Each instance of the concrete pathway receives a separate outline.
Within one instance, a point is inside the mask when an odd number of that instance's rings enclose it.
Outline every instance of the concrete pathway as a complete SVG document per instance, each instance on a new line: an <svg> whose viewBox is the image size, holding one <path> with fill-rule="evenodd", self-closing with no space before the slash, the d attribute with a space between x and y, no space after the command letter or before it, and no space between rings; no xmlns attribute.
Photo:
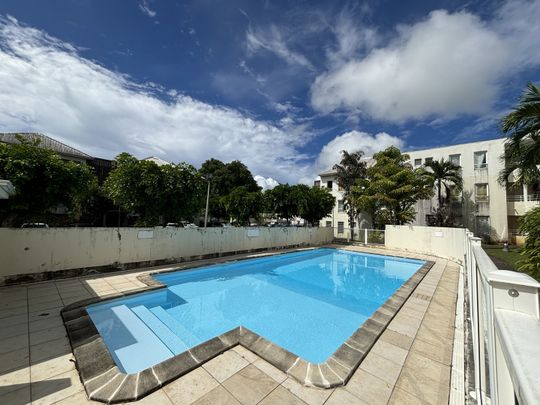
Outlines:
<svg viewBox="0 0 540 405"><path fill-rule="evenodd" d="M440 404L448 402L458 276L459 269L456 264L445 260L429 258L437 262L407 301L357 370L346 386L328 390L305 387L243 347L237 346L137 402L141 404L284 404ZM59 312L63 306L82 299L143 287L136 276L157 270L153 268L112 274L10 287L0 288L0 404L78 404L89 403L78 375L64 327ZM405 253L373 248L345 247L350 250L403 255ZM410 257L426 258L422 256L406 254Z"/></svg>

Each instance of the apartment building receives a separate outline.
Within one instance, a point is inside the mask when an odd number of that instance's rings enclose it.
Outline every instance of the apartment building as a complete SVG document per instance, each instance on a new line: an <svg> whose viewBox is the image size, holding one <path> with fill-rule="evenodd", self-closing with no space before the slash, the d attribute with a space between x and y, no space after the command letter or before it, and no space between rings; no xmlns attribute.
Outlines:
<svg viewBox="0 0 540 405"><path fill-rule="evenodd" d="M509 239L509 225L506 189L497 182L498 175L504 166L504 162L501 158L504 152L504 139L498 139L406 152L410 157L410 162L413 167L420 167L431 160L448 160L462 167L463 189L460 193L452 192L448 199L449 207L455 219L456 225L466 227L482 238L497 241ZM437 196L435 196L430 200L419 201L416 206L417 215L413 225L428 225L438 206Z"/></svg>
<svg viewBox="0 0 540 405"><path fill-rule="evenodd" d="M540 203L540 191L538 183L514 188L511 177L507 189L496 181L504 163L501 157L504 151L504 138L496 139L406 152L410 157L410 164L414 167L420 167L432 160L449 160L462 167L463 188L461 192L452 191L447 200L457 226L467 227L477 235L487 240L520 242L517 230L519 218L529 210ZM347 215L343 208L343 196L335 179L335 171L330 170L320 174L320 186L329 188L337 201L331 216L321 221L321 226L331 226L336 228L336 234L347 227ZM431 199L419 201L416 206L417 215L413 225L428 225L438 206L437 196ZM368 216L361 215L356 225L362 228L371 226Z"/></svg>

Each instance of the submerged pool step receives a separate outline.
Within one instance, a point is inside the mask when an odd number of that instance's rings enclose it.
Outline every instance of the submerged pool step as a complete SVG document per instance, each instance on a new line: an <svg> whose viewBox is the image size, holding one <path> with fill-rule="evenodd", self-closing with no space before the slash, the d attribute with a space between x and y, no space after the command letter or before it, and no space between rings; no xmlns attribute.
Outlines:
<svg viewBox="0 0 540 405"><path fill-rule="evenodd" d="M166 310L159 306L152 308L149 310L164 324L177 336L181 337L182 340L187 344L188 348L190 348L199 344L203 342L198 338L181 323L168 313Z"/></svg>
<svg viewBox="0 0 540 405"><path fill-rule="evenodd" d="M139 371L165 360L173 355L170 349L150 330L146 324L142 321L126 305L121 305L110 308L116 320L122 324L131 338L126 341L126 345L118 345L114 350L115 355L123 366L126 373L131 373Z"/></svg>
<svg viewBox="0 0 540 405"><path fill-rule="evenodd" d="M172 332L170 328L166 325L152 312L145 306L141 305L136 307L130 308L148 327L175 355L183 352L189 349L189 348L183 340Z"/></svg>

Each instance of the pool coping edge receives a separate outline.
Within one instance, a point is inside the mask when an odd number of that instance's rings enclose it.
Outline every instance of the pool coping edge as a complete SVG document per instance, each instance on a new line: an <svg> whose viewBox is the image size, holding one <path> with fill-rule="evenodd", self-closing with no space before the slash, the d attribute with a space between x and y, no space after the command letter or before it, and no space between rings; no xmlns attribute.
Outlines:
<svg viewBox="0 0 540 405"><path fill-rule="evenodd" d="M135 290L82 300L64 307L61 313L75 359L79 375L89 399L101 402L112 403L135 401L157 390L169 382L189 372L235 346L240 345L251 351L305 386L324 388L331 388L345 385L352 376L370 350L400 309L435 263L426 259L424 264L404 283L324 362L319 364L311 363L294 354L243 326L237 327L231 330L151 367L134 374L126 374L117 367L106 345L86 310L86 306L102 302L160 289L167 287L152 276L169 271L149 273L138 277L146 286ZM410 257L387 254L385 256L410 259ZM201 266L193 265L189 269Z"/></svg>

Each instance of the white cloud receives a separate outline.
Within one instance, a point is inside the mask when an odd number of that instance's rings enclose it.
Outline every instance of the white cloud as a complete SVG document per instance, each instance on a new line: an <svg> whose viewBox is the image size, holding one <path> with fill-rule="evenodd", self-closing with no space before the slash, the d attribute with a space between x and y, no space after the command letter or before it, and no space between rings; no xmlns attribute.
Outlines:
<svg viewBox="0 0 540 405"><path fill-rule="evenodd" d="M266 29L260 29L254 32L250 27L246 33L246 41L248 54L252 55L259 51L264 50L272 53L279 57L291 65L298 65L306 68L310 70L315 70L313 64L303 55L298 52L291 50L280 30L274 25L272 25Z"/></svg>
<svg viewBox="0 0 540 405"><path fill-rule="evenodd" d="M149 5L147 0L140 0L139 4L138 2L139 9L149 17L152 18L154 18L157 14L154 10L150 9Z"/></svg>
<svg viewBox="0 0 540 405"><path fill-rule="evenodd" d="M340 162L341 158L341 151L345 150L351 153L362 150L367 158L374 154L391 146L395 146L401 149L404 145L404 141L401 139L383 132L373 135L365 132L355 131L350 131L338 136L324 146L315 162L314 167L318 172L332 168L336 164Z"/></svg>
<svg viewBox="0 0 540 405"><path fill-rule="evenodd" d="M279 182L274 179L270 177L266 178L262 176L258 175L255 175L254 178L257 183L263 190L272 189L278 185L279 185Z"/></svg>
<svg viewBox="0 0 540 405"><path fill-rule="evenodd" d="M352 15L348 7L342 10L336 18L335 22L329 26L335 37L336 45L327 51L328 60L330 65L335 68L355 57L360 50L371 50L379 43L380 39L376 29L367 25L361 24L350 16Z"/></svg>
<svg viewBox="0 0 540 405"><path fill-rule="evenodd" d="M283 182L295 182L301 177L310 175L310 167L304 160L308 157L298 152L298 148L306 142L306 132L294 133L272 124L254 119L234 109L210 105L178 93L173 89L162 89L154 84L137 84L127 76L111 71L80 56L75 47L51 37L41 31L20 25L14 18L0 19L0 131L33 131L42 132L93 155L111 158L124 150L142 158L151 154L172 162L187 161L197 166L211 156L226 161L238 159L245 163L253 173L278 179Z"/></svg>
<svg viewBox="0 0 540 405"><path fill-rule="evenodd" d="M373 49L363 57L356 57L343 64L331 67L326 73L319 75L312 86L311 102L315 109L327 113L341 108L370 116L382 120L400 122L412 119L423 119L435 116L449 119L461 114L481 114L489 111L500 89L500 83L506 76L534 64L539 64L540 29L537 22L540 17L540 0L528 1L524 0L504 3L492 21L487 22L468 12L449 13L443 10L434 11L424 20L412 25L397 27L397 36L385 46ZM351 49L348 38L355 35L344 35L346 45L340 45L340 49Z"/></svg>

